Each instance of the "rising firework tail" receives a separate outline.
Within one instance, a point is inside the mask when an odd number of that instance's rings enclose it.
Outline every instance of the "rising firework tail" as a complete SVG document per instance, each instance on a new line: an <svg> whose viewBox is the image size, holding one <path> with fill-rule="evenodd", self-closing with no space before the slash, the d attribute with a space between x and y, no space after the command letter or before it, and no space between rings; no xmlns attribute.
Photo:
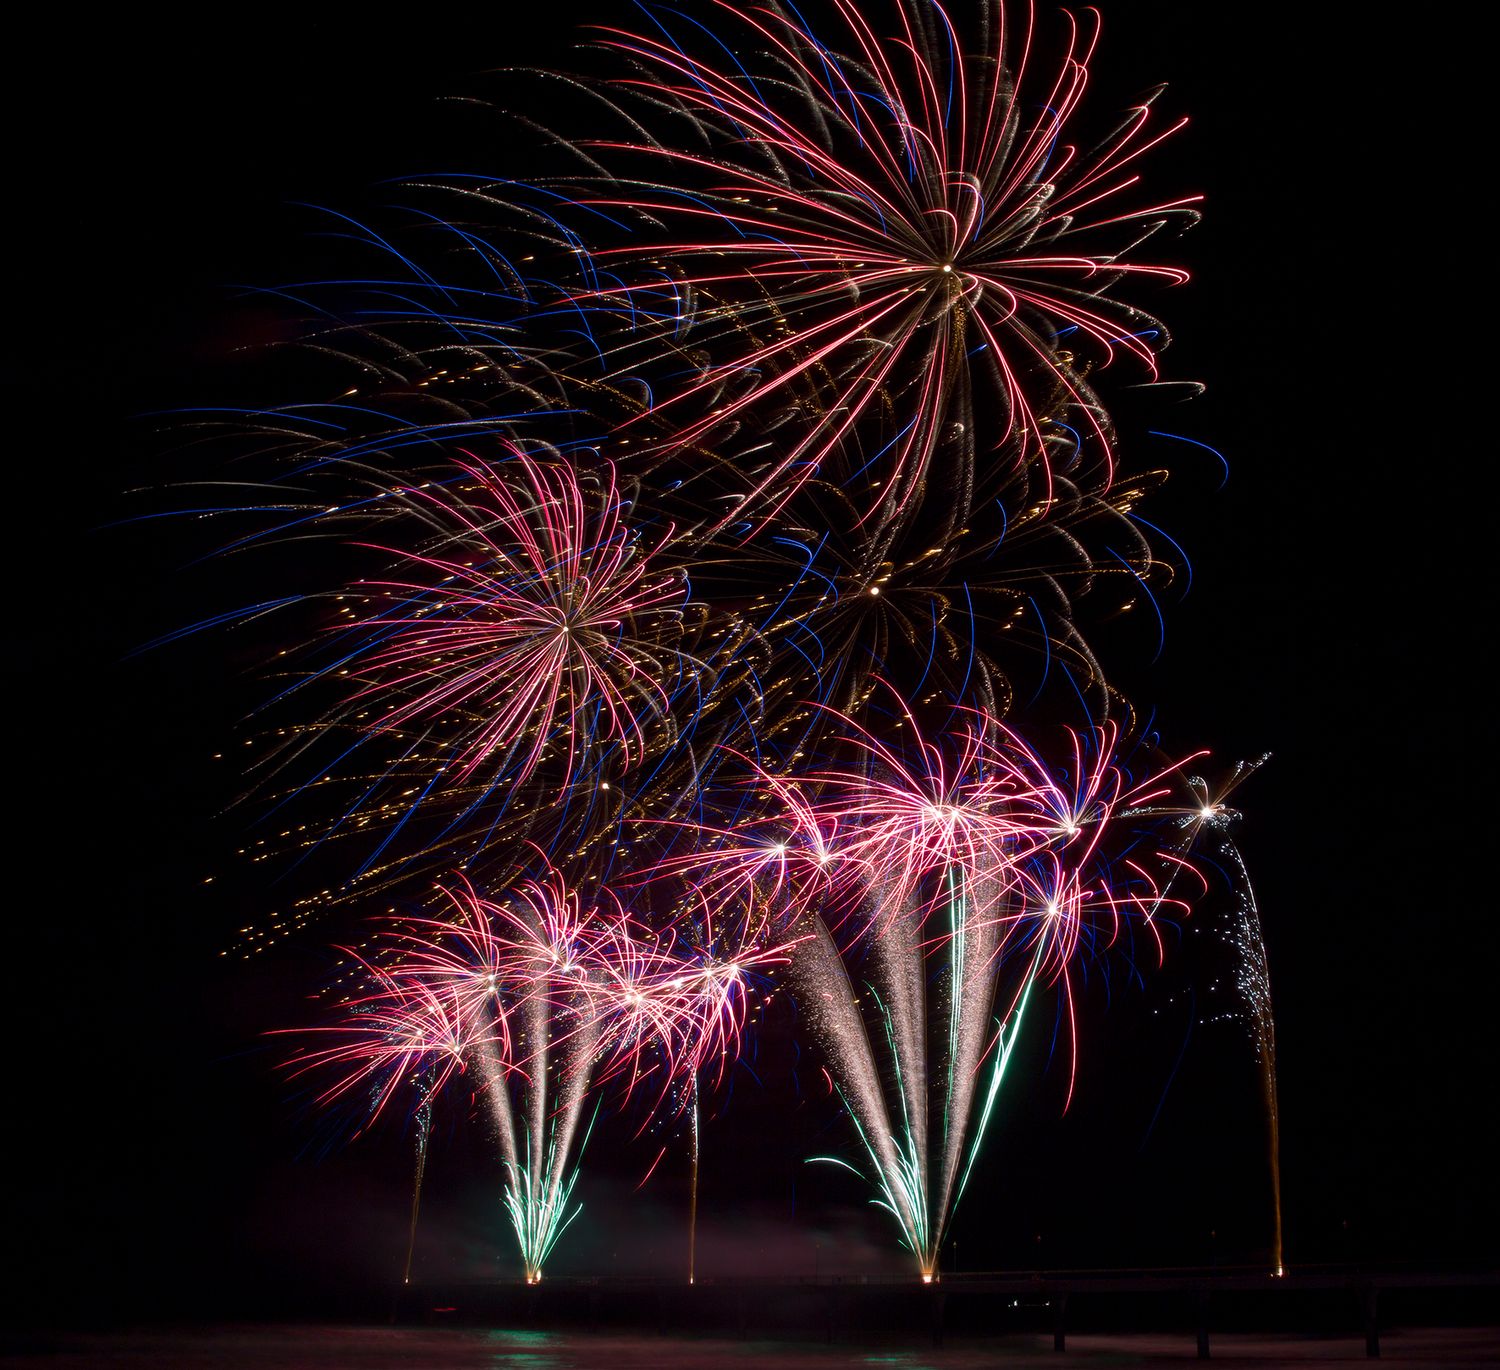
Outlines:
<svg viewBox="0 0 1500 1370"><path fill-rule="evenodd" d="M1232 829L1242 815L1228 804L1229 798L1271 758L1267 753L1252 761L1238 761L1217 786L1198 774L1188 777L1186 802L1177 817L1183 846L1199 852L1218 867L1229 890L1231 903L1223 938L1232 955L1232 983L1238 1002L1228 1015L1243 1021L1248 1028L1260 1082L1266 1123L1272 1210L1271 1266L1277 1276L1285 1274L1283 1238L1276 1038L1269 963L1259 908L1248 869Z"/></svg>

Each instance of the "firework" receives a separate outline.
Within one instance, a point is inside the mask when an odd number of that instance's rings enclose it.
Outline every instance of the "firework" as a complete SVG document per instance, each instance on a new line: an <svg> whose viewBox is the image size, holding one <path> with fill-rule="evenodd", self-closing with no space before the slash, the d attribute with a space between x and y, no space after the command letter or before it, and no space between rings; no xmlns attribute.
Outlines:
<svg viewBox="0 0 1500 1370"><path fill-rule="evenodd" d="M751 986L785 977L818 1035L863 1147L862 1170L928 1280L999 1104L1021 1025L1053 991L1076 1066L1075 967L1138 929L1149 939L1190 862L1185 841L1158 842L1156 819L1219 831L1217 798L1184 820L1158 775L1137 785L1121 760L1131 728L1079 617L1091 593L1109 614L1149 605L1175 572L1136 507L1165 473L1126 471L1095 377L1115 360L1152 385L1166 331L1137 302L1142 290L1187 279L1145 248L1195 200L1144 194L1139 169L1181 123L1157 123L1151 96L1100 141L1080 138L1097 25L1066 16L1060 53L1049 61L1030 4L1008 17L988 0L956 17L935 0L893 0L871 18L848 0L828 0L829 31L816 33L784 0L702 0L716 34L676 6L646 6L655 31L600 30L600 44L633 70L590 97L626 134L555 144L583 168L530 183L469 176L412 188L459 197L461 217L413 216L442 242L447 279L398 237L355 225L354 240L381 258L315 326L310 347L354 380L336 408L265 411L254 426L285 466L263 541L322 535L359 569L303 603L330 608L279 699L327 701L317 721L281 730L261 773L310 777L275 801L312 796L325 817L288 816L280 837L300 854L353 837L359 869L310 899L296 916L449 870L438 908L386 920L357 964L364 986L294 1066L335 1076L319 1099L381 1113L415 1081L418 1147L413 1239L433 1100L460 1075L499 1139L507 1216L532 1283L580 1209L573 1193L593 1116L611 1098L655 1119L688 1117L694 1226L701 1105L733 1066L748 1026ZM1057 754L1005 722L1049 686L1103 724L1068 734Z"/></svg>
<svg viewBox="0 0 1500 1370"><path fill-rule="evenodd" d="M319 630L300 652L281 652L276 663L291 678L261 712L264 745L254 768L280 819L282 845L302 857L331 841L356 847L353 875L299 907L296 924L351 895L398 888L424 865L432 877L505 838L514 846L537 837L533 818L546 810L577 851L608 828L626 783L657 766L697 707L704 669L683 643L689 612L686 575L671 551L672 526L656 524L649 536L635 526L636 495L607 462L589 465L567 450L503 439L494 462L461 450L406 482L353 460L324 459L315 475L325 498L296 520L315 535L338 535L337 553L379 567L303 603L321 612ZM322 707L322 717L305 722L309 704ZM513 871L486 876L504 884Z"/></svg>
<svg viewBox="0 0 1500 1370"><path fill-rule="evenodd" d="M459 1072L471 1080L497 1135L507 1178L502 1201L516 1236L528 1282L536 1282L558 1239L580 1209L570 1200L586 1138L584 1112L588 1099L608 1084L627 1097L653 1080L650 1109L660 1109L678 1084L690 1080L693 1109L700 1073L725 1067L744 1023L748 978L788 959L783 946L733 944L708 916L664 932L652 932L631 919L607 890L586 905L555 869L547 868L498 901L483 897L464 881L442 891L445 907L436 917L391 919L374 936L375 953L355 960L368 985L337 1024L313 1029L320 1044L293 1057L293 1073L339 1071L318 1097L325 1105L361 1088L371 1092L370 1116L379 1115L403 1082L418 1086L418 1195L432 1100Z"/></svg>
<svg viewBox="0 0 1500 1370"><path fill-rule="evenodd" d="M371 730L397 732L419 721L459 717L455 738L442 744L443 769L461 784L481 768L524 782L551 746L563 753L562 787L570 784L583 752L617 743L624 764L646 752L648 726L668 713L668 694L657 681L680 674L681 664L652 643L651 630L681 611L684 587L680 575L654 569L650 550L629 532L612 470L604 468L590 491L576 466L544 463L515 450L503 467L472 460L457 464L466 482L405 491L414 509L438 530L433 550L419 555L381 547L400 558L412 578L366 581L359 589L386 602L342 630L358 640L345 657L362 686L350 698L357 707L374 703Z"/></svg>
<svg viewBox="0 0 1500 1370"><path fill-rule="evenodd" d="M877 735L838 715L827 740L842 762L759 776L751 788L757 815L689 833L688 851L665 855L646 878L687 877L718 904L741 899L790 931L791 977L858 1129L880 1205L891 1213L924 1278L934 1278L942 1239L982 1143L1026 1008L1037 985L1060 983L1072 1018L1069 969L1088 933L1113 941L1125 917L1153 920L1164 898L1139 853L1128 853L1107 871L1101 854L1113 813L1126 799L1149 800L1163 791L1156 781L1130 787L1113 754L1113 733L1072 738L1071 765L1054 774L1018 736L984 713L967 714L948 734L929 740L912 711L901 706Z"/></svg>
<svg viewBox="0 0 1500 1370"><path fill-rule="evenodd" d="M1201 775L1186 777L1187 798L1176 805L1145 806L1141 812L1172 817L1179 831L1179 848L1183 851L1201 850L1224 874L1231 892L1230 916L1225 938L1234 959L1233 983L1240 1007L1230 1017L1241 1017L1248 1026L1259 1077L1267 1126L1268 1166L1271 1184L1272 1224L1271 1266L1277 1276L1284 1274L1275 1017L1271 993L1270 970L1259 909L1249 871L1231 830L1242 815L1227 802L1232 794L1271 758L1266 754L1251 762L1236 762L1225 781L1215 786Z"/></svg>
<svg viewBox="0 0 1500 1370"><path fill-rule="evenodd" d="M315 1097L324 1107L354 1096L365 1099L365 1118L360 1131L379 1118L404 1085L415 1085L423 1104L465 1068L474 1054L494 1044L503 1045L507 1029L503 1017L481 1027L464 1009L458 996L419 982L408 982L350 952L370 980L365 992L342 1003L338 1022L301 1031L313 1034L312 1040L295 1054L288 1063L293 1079L312 1072L335 1077Z"/></svg>
<svg viewBox="0 0 1500 1370"><path fill-rule="evenodd" d="M987 446L1015 435L1024 460L1049 461L1064 439L1062 410L1079 414L1108 464L1107 422L1084 375L1124 353L1153 381L1164 332L1159 321L1108 293L1121 280L1184 281L1186 272L1135 258L1141 243L1198 198L1141 202L1138 164L1182 123L1156 128L1148 98L1090 152L1071 143L1098 35L1075 25L1054 71L1036 71L1034 14L1027 6L1013 26L988 3L976 15L977 52L940 4L897 4L873 21L846 0L835 0L832 31L815 34L791 5L732 6L720 0L709 9L722 23L713 43L671 11L654 8L655 34L603 30L603 42L627 54L642 73L617 84L645 91L655 129L669 110L680 128L590 146L618 175L632 156L646 159L627 195L584 196L584 203L611 213L635 213L647 224L642 245L597 254L617 271L632 260L669 263L644 283L604 288L592 297L620 298L683 327L683 300L703 301L692 318L700 343L728 345L699 383L710 388L747 373L755 379L711 418L682 424L677 442L693 443L730 415L769 404L799 403L798 384L815 378L823 394L800 434L757 479L733 517L769 518L798 485L829 465L865 417L886 409L883 460L862 479L867 514L881 521L906 515L940 449L967 467L976 459L976 397L993 392L1004 413Z"/></svg>
<svg viewBox="0 0 1500 1370"><path fill-rule="evenodd" d="M479 993L490 992L516 1025L511 1072L493 1057L486 1058L484 1100L499 1141L507 1178L502 1200L518 1243L528 1283L536 1283L559 1237L579 1211L570 1201L586 1133L580 1136L582 1115L596 1065L608 1046L601 976L614 969L608 953L635 952L626 933L610 924L617 911L586 908L557 872L548 870L540 879L524 882L508 900L484 900L467 887L447 892L459 912L456 937L440 922L418 935L418 952L406 965L413 976L444 981L468 965ZM633 1021L628 1031L638 1044L642 1034Z"/></svg>

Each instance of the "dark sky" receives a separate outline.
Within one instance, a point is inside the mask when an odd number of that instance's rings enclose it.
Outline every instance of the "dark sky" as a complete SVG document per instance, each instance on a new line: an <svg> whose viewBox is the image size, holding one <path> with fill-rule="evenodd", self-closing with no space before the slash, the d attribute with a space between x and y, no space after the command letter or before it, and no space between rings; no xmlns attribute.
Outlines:
<svg viewBox="0 0 1500 1370"><path fill-rule="evenodd" d="M234 789L219 753L259 688L230 647L127 654L200 610L218 590L175 529L107 528L133 507L123 492L161 478L160 437L142 414L226 396L243 383L229 354L252 326L234 288L295 275L309 250L301 201L353 207L379 179L506 155L449 139L445 94L506 91L484 67L565 59L567 22L583 12L565 3L519 27L496 7L373 27L360 15L195 30L132 14L77 29L36 19L17 107L8 316L16 668L11 981L24 1009L11 1031L13 1240L39 1288L108 1287L129 1307L270 1306L290 1285L319 1291L386 1279L399 1259L410 1154L397 1129L325 1156L258 1034L298 1016L325 963L315 938L253 968L217 955L268 896L250 885L204 887L245 819L212 817ZM1493 895L1481 875L1495 719L1484 679L1493 479L1454 387L1418 256L1389 251L1391 129L1421 97L1380 82L1390 56L1328 9L1106 2L1100 85L1122 97L1162 79L1193 127L1154 163L1159 180L1208 193L1207 218L1179 247L1196 283L1163 306L1177 337L1167 367L1210 388L1171 425L1225 450L1234 472L1226 490L1185 462L1163 508L1196 568L1193 593L1169 610L1167 651L1125 683L1137 700L1159 708L1169 749L1275 757L1242 793L1241 841L1261 898L1279 1019L1289 1259L1388 1257L1431 1263L1480 1255L1498 1214L1491 1162ZM1183 980L1087 1000L1080 1099L1063 1117L1059 1073L1039 1047L1031 1086L956 1224L962 1260L1006 1265L1249 1259L1263 1242L1255 1082L1244 1040L1227 1028L1184 1036ZM800 1158L837 1135L815 1090L792 1093L793 1036L785 1022L765 1034L762 1090L745 1078L705 1141L705 1222L723 1269L812 1260L872 1261L883 1234L854 1189L806 1172ZM567 1258L583 1269L671 1261L681 1174L629 1193L655 1149L616 1124L586 1174L592 1227ZM456 1123L436 1139L428 1246L432 1269L491 1270L504 1243L482 1140ZM1422 167L1409 167L1400 197L1422 195Z"/></svg>

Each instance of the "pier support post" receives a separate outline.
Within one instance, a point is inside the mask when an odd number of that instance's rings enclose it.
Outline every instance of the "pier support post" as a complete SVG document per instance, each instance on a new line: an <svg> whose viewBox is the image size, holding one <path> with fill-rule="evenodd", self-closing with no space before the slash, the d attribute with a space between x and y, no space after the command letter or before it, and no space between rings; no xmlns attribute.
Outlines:
<svg viewBox="0 0 1500 1370"><path fill-rule="evenodd" d="M931 1310L932 1322L932 1341L934 1346L941 1348L944 1342L944 1312L946 1293L940 1286L934 1285L931 1289L932 1306Z"/></svg>
<svg viewBox="0 0 1500 1370"><path fill-rule="evenodd" d="M1378 1289L1373 1283L1363 1286L1360 1291L1361 1308L1367 1358L1379 1358L1381 1354L1380 1347L1378 1319Z"/></svg>

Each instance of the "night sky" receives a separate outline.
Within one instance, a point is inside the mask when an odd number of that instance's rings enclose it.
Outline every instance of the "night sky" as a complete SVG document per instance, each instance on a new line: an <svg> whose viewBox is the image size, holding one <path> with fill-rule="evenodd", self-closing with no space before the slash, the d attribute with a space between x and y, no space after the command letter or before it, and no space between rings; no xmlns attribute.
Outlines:
<svg viewBox="0 0 1500 1370"><path fill-rule="evenodd" d="M497 5L373 28L360 16L194 31L123 13L81 33L45 16L17 51L33 70L16 93L8 328L14 663L10 987L22 1000L10 1032L11 1240L31 1308L174 1311L268 1311L389 1283L400 1273L411 1142L392 1126L346 1149L332 1144L279 1075L264 1031L304 1020L330 957L316 935L249 963L219 954L277 898L227 860L255 815L231 810L238 720L262 695L252 643L220 637L131 656L158 635L237 601L233 572L191 564L207 543L172 521L114 526L146 506L125 493L182 473L154 411L253 399L238 348L277 337L277 315L240 289L298 276L317 253L303 201L357 210L385 177L505 167L507 151L442 96L506 99L506 62L566 63L569 23L612 10L561 4L517 27ZM1172 249L1196 280L1159 303L1176 336L1164 370L1209 388L1161 425L1220 447L1233 471L1222 493L1213 464L1184 458L1151 510L1193 558L1193 591L1169 609L1166 652L1143 640L1105 662L1127 694L1158 713L1167 749L1272 759L1235 798L1269 945L1279 1041L1288 1262L1388 1260L1435 1266L1493 1255L1494 899L1486 861L1495 725L1490 678L1493 470L1443 315L1427 305L1424 246L1391 218L1418 214L1426 170L1407 164L1390 190L1391 124L1419 94L1382 83L1385 57L1329 14L1309 25L1294 7L1107 2L1093 119L1164 79L1166 107L1194 123L1150 164L1154 185L1206 192L1206 220ZM1264 1259L1268 1230L1256 1072L1243 1028L1201 1025L1186 948L1142 989L1121 966L1085 993L1078 1098L1064 1115L1065 1064L1036 1033L954 1230L960 1268L1235 1263ZM848 1146L795 1022L775 1014L704 1140L703 1269L895 1269L894 1241L855 1184L801 1164L811 1152ZM557 1272L679 1268L686 1183L679 1143L642 1194L631 1192L660 1143L626 1117L601 1124L584 1163L585 1223L558 1248ZM496 1165L479 1131L449 1113L435 1135L418 1273L480 1278L511 1267Z"/></svg>

